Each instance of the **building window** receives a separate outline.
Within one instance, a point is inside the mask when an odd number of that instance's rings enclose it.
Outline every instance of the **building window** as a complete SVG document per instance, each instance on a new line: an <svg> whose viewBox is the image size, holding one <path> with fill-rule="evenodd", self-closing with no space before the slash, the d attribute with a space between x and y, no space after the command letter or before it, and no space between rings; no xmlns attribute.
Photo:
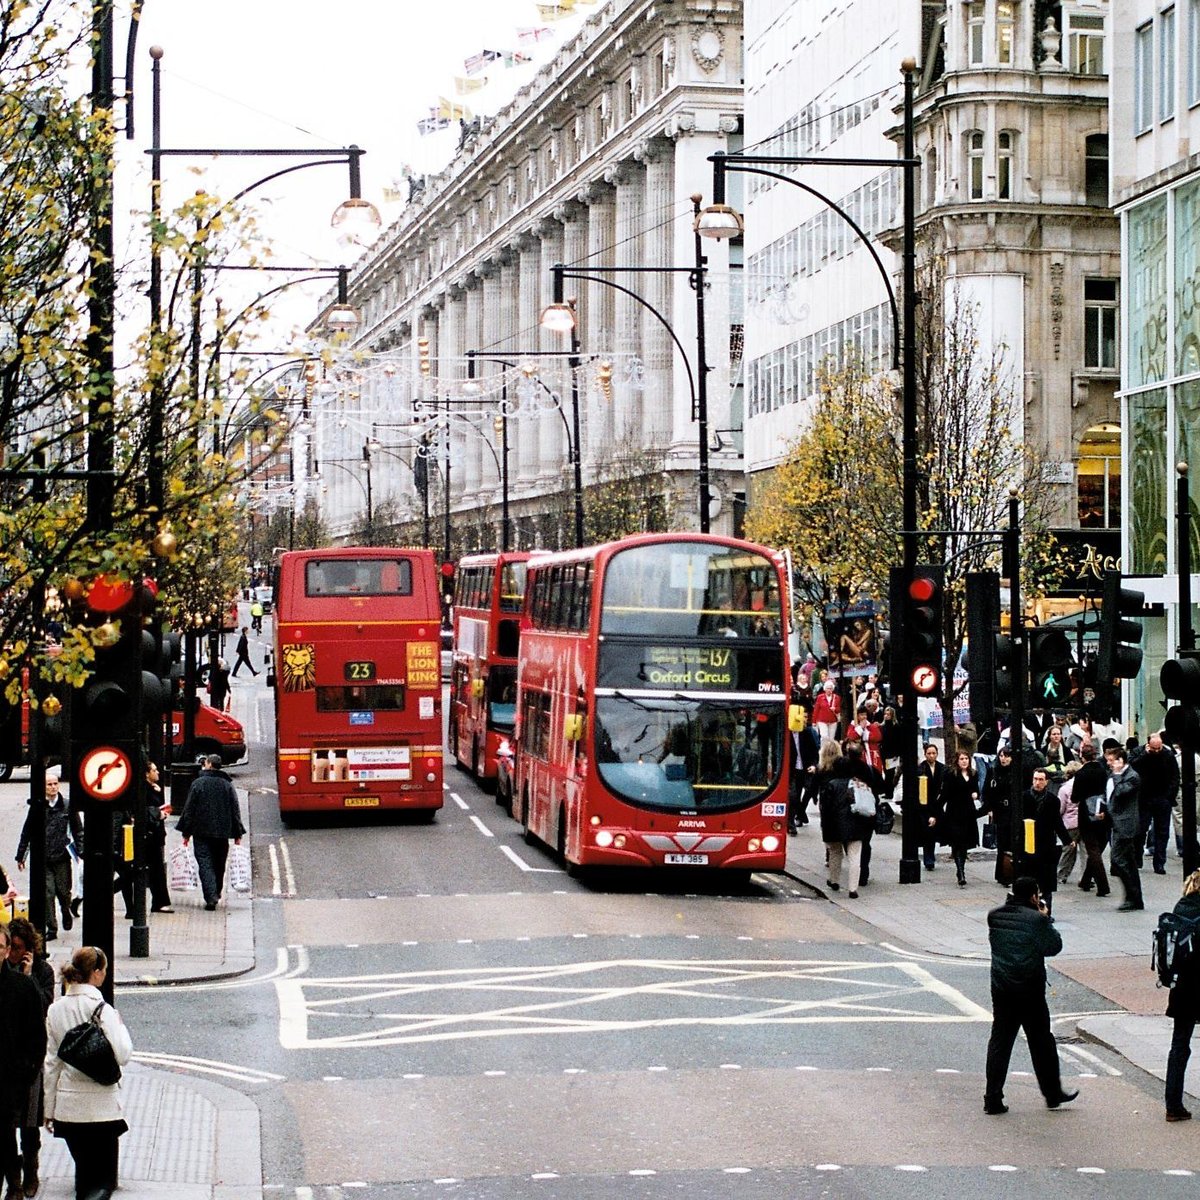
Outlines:
<svg viewBox="0 0 1200 1200"><path fill-rule="evenodd" d="M1008 200L1013 198L1014 174L1014 165L1016 134L1008 130L997 133L997 199Z"/></svg>
<svg viewBox="0 0 1200 1200"><path fill-rule="evenodd" d="M984 59L985 4L980 0L973 0L968 6L967 29L968 65L974 67L983 66Z"/></svg>
<svg viewBox="0 0 1200 1200"><path fill-rule="evenodd" d="M1104 16L1079 13L1069 13L1067 26L1069 62L1071 72L1086 75L1105 75L1104 54L1105 39L1104 32ZM1197 0L1190 1L1197 4Z"/></svg>
<svg viewBox="0 0 1200 1200"><path fill-rule="evenodd" d="M1077 479L1079 524L1081 528L1118 528L1120 519L1121 471L1121 430L1118 424L1106 423L1086 429L1080 444L1077 468Z"/></svg>
<svg viewBox="0 0 1200 1200"><path fill-rule="evenodd" d="M1015 35L1015 5L1012 0L997 0L996 9L996 36L997 60L1000 65L1012 65Z"/></svg>
<svg viewBox="0 0 1200 1200"><path fill-rule="evenodd" d="M1153 72L1153 25L1148 22L1135 30L1134 59L1134 135L1146 132L1151 128L1153 118L1154 79Z"/></svg>
<svg viewBox="0 0 1200 1200"><path fill-rule="evenodd" d="M1108 207L1108 134L1092 134L1085 139L1085 180L1086 202L1090 206Z"/></svg>
<svg viewBox="0 0 1200 1200"><path fill-rule="evenodd" d="M937 152L935 147L930 146L925 156L924 164L926 191L926 207L933 208L937 201Z"/></svg>
<svg viewBox="0 0 1200 1200"><path fill-rule="evenodd" d="M966 134L968 199L982 199L984 178L984 135L982 131L970 131Z"/></svg>
<svg viewBox="0 0 1200 1200"><path fill-rule="evenodd" d="M1160 13L1159 28L1159 119L1166 122L1175 116L1175 8L1171 7Z"/></svg>
<svg viewBox="0 0 1200 1200"><path fill-rule="evenodd" d="M1200 0L1188 0L1187 53L1187 100L1189 107L1200 103Z"/></svg>
<svg viewBox="0 0 1200 1200"><path fill-rule="evenodd" d="M1085 366L1089 369L1115 370L1117 366L1118 284L1114 279L1086 279L1084 285Z"/></svg>

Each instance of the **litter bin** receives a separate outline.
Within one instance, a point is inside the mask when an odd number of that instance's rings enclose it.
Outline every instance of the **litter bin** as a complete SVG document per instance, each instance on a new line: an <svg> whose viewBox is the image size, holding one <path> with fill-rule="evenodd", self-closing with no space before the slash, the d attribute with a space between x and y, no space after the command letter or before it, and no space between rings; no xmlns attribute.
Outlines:
<svg viewBox="0 0 1200 1200"><path fill-rule="evenodd" d="M182 813L191 784L198 776L200 772L200 765L195 762L180 762L171 764L170 785L170 800L173 817L178 818Z"/></svg>

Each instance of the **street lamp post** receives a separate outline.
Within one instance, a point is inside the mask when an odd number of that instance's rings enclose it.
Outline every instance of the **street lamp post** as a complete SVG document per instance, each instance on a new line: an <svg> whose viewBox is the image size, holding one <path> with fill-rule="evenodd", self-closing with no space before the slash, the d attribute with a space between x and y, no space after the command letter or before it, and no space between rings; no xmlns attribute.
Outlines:
<svg viewBox="0 0 1200 1200"><path fill-rule="evenodd" d="M372 448L371 439L365 439L362 449L362 459L365 465L366 489L366 522L367 544L373 546L374 541L373 506L372 481Z"/></svg>
<svg viewBox="0 0 1200 1200"><path fill-rule="evenodd" d="M726 204L726 176L728 172L758 174L802 189L838 214L851 228L872 257L885 285L893 320L892 369L902 368L902 520L903 574L906 588L913 578L918 555L917 454L915 230L915 182L920 160L916 157L913 110L916 64L910 57L900 64L903 78L903 157L890 159L738 154L713 154L713 204L696 216L697 236L721 239L739 236L744 226L738 214ZM898 168L903 170L902 282L904 311L901 318L889 273L867 234L842 207L807 183L769 167L800 165ZM916 796L918 724L915 693L910 687L901 700L901 726L904 751L902 762L902 784L904 797ZM900 884L920 882L920 834L914 821L904 821L899 876Z"/></svg>
<svg viewBox="0 0 1200 1200"><path fill-rule="evenodd" d="M650 312L661 324L682 356L688 379L693 419L698 421L700 436L698 451L698 499L700 532L708 533L710 527L707 428L707 388L704 382L709 371L703 327L704 313L703 293L707 269L703 255L697 250L697 262L691 267L588 266L556 264L551 267L553 284L552 303L542 312L540 325L549 331L570 334L574 366L579 347L574 303L564 301L564 281L568 279L601 284L630 298ZM636 274L687 274L697 293L697 367L695 373L686 351L666 317L642 296L605 276L613 272ZM577 538L582 545L581 518L577 515ZM573 403L578 437L578 400ZM577 455L576 470L580 470Z"/></svg>

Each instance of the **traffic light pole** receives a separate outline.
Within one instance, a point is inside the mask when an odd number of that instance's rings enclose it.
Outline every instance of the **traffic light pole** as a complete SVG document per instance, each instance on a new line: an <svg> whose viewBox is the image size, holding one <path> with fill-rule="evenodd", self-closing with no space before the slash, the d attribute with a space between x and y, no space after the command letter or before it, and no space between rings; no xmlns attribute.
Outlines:
<svg viewBox="0 0 1200 1200"><path fill-rule="evenodd" d="M1012 650L1012 671L1009 744L1012 755L1010 773L1010 820L1009 843L1011 848L1014 880L1020 872L1018 868L1024 856L1023 796L1024 790L1023 750L1024 742L1025 691L1027 678L1025 636L1020 587L1020 501L1015 489L1011 489L1009 501L1009 523L1005 535L1006 541L1005 554L1008 566L1010 601L1010 627ZM1003 854L1003 842L997 852Z"/></svg>
<svg viewBox="0 0 1200 1200"><path fill-rule="evenodd" d="M1177 491L1176 496L1178 597L1177 614L1179 655L1184 656L1195 652L1195 634L1192 621L1190 533L1190 501L1187 463L1182 462L1177 465ZM1197 844L1196 746L1186 743L1181 746L1180 779L1180 801L1182 808L1183 873L1185 878L1200 866L1200 849Z"/></svg>

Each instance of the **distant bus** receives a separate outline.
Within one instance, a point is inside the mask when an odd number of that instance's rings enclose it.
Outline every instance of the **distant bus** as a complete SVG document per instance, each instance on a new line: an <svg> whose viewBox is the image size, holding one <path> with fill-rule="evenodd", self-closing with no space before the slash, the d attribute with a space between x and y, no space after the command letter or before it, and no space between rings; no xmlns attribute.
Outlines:
<svg viewBox="0 0 1200 1200"><path fill-rule="evenodd" d="M282 554L277 571L274 673L279 803L281 814L372 809L412 809L432 818L443 802L438 577L431 551L383 548L331 548Z"/></svg>
<svg viewBox="0 0 1200 1200"><path fill-rule="evenodd" d="M786 854L787 788L784 748L788 725L788 670L784 560L776 552L750 543L711 536L676 533L638 536L596 547L546 556L530 564L525 606L530 625L521 637L518 676L514 812L527 834L555 848L569 866L688 866L743 871L783 869Z"/></svg>
<svg viewBox="0 0 1200 1200"><path fill-rule="evenodd" d="M523 614L526 572L529 552L471 555L460 560L456 573L453 613L453 658L449 723L449 746L457 761L486 786L496 781L498 746L513 733L516 708L517 657Z"/></svg>

